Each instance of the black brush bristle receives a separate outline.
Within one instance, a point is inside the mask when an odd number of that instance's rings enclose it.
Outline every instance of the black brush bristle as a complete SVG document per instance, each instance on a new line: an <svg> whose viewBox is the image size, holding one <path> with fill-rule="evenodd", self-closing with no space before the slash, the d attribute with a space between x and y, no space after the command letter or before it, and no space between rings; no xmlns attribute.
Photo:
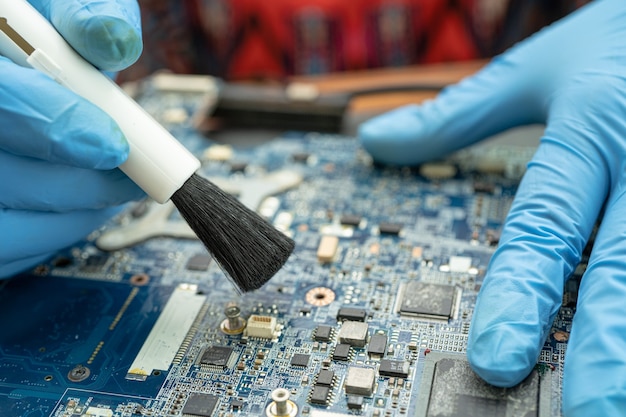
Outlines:
<svg viewBox="0 0 626 417"><path fill-rule="evenodd" d="M278 230L256 213L245 206L234 197L199 175L193 174L171 198L183 217L216 261L241 291L245 292L260 288L265 283L284 265L294 248L294 241Z"/></svg>

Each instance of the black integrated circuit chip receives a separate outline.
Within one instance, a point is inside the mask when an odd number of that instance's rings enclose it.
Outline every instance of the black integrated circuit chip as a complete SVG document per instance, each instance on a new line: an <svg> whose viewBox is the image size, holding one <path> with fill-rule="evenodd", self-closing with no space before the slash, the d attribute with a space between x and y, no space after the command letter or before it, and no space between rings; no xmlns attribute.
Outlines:
<svg viewBox="0 0 626 417"><path fill-rule="evenodd" d="M457 355L438 352L431 352L425 358L424 370L420 387L416 417L470 417L503 416L544 417L551 416L551 371L547 371L542 374L535 370L523 381L515 387L509 388L501 388L490 385L477 376L470 367L464 355Z"/></svg>
<svg viewBox="0 0 626 417"><path fill-rule="evenodd" d="M362 217L357 215L349 214L342 214L340 218L340 224L347 226L355 226L353 227L359 226L362 220Z"/></svg>
<svg viewBox="0 0 626 417"><path fill-rule="evenodd" d="M419 281L411 281L405 285L399 294L400 299L399 308L399 312L404 315L431 318L444 319L448 319L453 317L458 291L455 286L440 284L427 283Z"/></svg>
<svg viewBox="0 0 626 417"><path fill-rule="evenodd" d="M377 333L372 335L368 344L367 351L369 355L379 356L383 356L385 354L387 345L387 335Z"/></svg>
<svg viewBox="0 0 626 417"><path fill-rule="evenodd" d="M333 382L334 376L334 372L330 370L324 369L322 369L318 374L315 381L315 385L327 386L331 386Z"/></svg>
<svg viewBox="0 0 626 417"><path fill-rule="evenodd" d="M361 410L363 407L364 402L364 398L361 396L353 395L349 395L347 398L347 405L349 409L356 410Z"/></svg>
<svg viewBox="0 0 626 417"><path fill-rule="evenodd" d="M333 360L342 361L346 361L349 359L350 349L350 345L341 343L337 344L333 352L333 357L332 355Z"/></svg>
<svg viewBox="0 0 626 417"><path fill-rule="evenodd" d="M191 393L181 413L183 417L211 417L219 401L219 397L215 395L203 393Z"/></svg>
<svg viewBox="0 0 626 417"><path fill-rule="evenodd" d="M327 325L320 325L316 328L314 336L314 340L319 341L327 342L330 341L332 334L332 327Z"/></svg>
<svg viewBox="0 0 626 417"><path fill-rule="evenodd" d="M231 173L244 172L248 166L248 163L243 161L233 161L230 163L230 167Z"/></svg>
<svg viewBox="0 0 626 417"><path fill-rule="evenodd" d="M310 153L306 152L296 152L291 155L291 157L294 162L305 163L311 155Z"/></svg>
<svg viewBox="0 0 626 417"><path fill-rule="evenodd" d="M364 308L348 307L343 307L338 310L337 316L337 320L340 321L346 320L364 322L367 316L367 312Z"/></svg>
<svg viewBox="0 0 626 417"><path fill-rule="evenodd" d="M409 363L405 361L384 359L380 361L379 371L379 375L392 377L407 378L409 374Z"/></svg>
<svg viewBox="0 0 626 417"><path fill-rule="evenodd" d="M402 224L394 223L383 222L378 225L379 233L384 234L398 235L402 230L403 226Z"/></svg>
<svg viewBox="0 0 626 417"><path fill-rule="evenodd" d="M210 266L211 259L210 255L206 254L196 254L189 258L186 264L186 269L192 271L204 271L208 270L209 264Z"/></svg>
<svg viewBox="0 0 626 417"><path fill-rule="evenodd" d="M309 399L310 403L324 405L328 403L328 399L330 391L329 387L319 385L315 385L312 390Z"/></svg>
<svg viewBox="0 0 626 417"><path fill-rule="evenodd" d="M90 256L84 261L84 265L80 267L81 272L85 272L92 273L101 272L107 262L109 257L105 255L97 254Z"/></svg>
<svg viewBox="0 0 626 417"><path fill-rule="evenodd" d="M232 409L235 411L239 411L244 407L245 403L244 401L237 399L233 399L230 404Z"/></svg>
<svg viewBox="0 0 626 417"><path fill-rule="evenodd" d="M292 356L290 364L293 366L305 367L308 366L310 355L306 354L303 354L297 353Z"/></svg>
<svg viewBox="0 0 626 417"><path fill-rule="evenodd" d="M226 368L233 352L233 348L226 346L211 346L205 350L201 357L200 361L200 365L207 366L222 368Z"/></svg>

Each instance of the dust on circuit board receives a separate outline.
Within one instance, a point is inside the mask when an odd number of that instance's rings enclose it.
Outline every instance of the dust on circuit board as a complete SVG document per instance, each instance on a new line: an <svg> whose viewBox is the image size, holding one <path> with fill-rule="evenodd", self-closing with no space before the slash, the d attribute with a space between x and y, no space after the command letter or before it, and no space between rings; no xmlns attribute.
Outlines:
<svg viewBox="0 0 626 417"><path fill-rule="evenodd" d="M202 174L233 193L295 239L298 246L289 262L263 289L240 297L171 206L139 201L105 227L22 277L0 284L0 318L4 327L0 337L0 408L3 416L105 417L158 416L272 416L336 417L354 415L377 417L502 415L559 416L561 369L576 298L576 280L569 280L563 305L536 369L520 387L497 391L472 375L464 356L474 302L516 188L523 162L533 153L531 148L494 147L413 169L375 166L353 138L328 135L292 133L262 145L238 149L210 142L195 131L192 120L207 90L176 88L179 78L173 77L166 89L162 81L148 80L140 87L139 101L203 160Z"/></svg>

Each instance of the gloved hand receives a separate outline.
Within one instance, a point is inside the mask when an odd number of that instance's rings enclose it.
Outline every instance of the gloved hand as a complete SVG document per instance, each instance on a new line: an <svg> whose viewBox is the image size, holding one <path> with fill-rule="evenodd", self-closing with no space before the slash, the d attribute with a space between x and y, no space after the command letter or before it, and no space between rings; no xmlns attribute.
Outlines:
<svg viewBox="0 0 626 417"><path fill-rule="evenodd" d="M46 259L56 251L81 239L117 212L121 203L144 195L141 190L116 168L127 158L128 145L120 130L109 117L96 107L37 71L20 67L0 57L0 164L0 246L0 277L7 277ZM129 65L138 58L142 48L139 10L135 0L30 0L32 4L47 18L76 50L101 70L116 71Z"/></svg>
<svg viewBox="0 0 626 417"><path fill-rule="evenodd" d="M598 216L602 213L603 219L586 272L582 280L564 367L563 410L565 416L617 416L626 414L626 11L626 1L607 0L594 2L512 48L475 75L443 91L438 98L421 106L408 106L375 118L361 126L359 133L364 147L380 162L398 164L416 164L438 157L511 127L531 123L546 122L545 133L521 183L479 295L472 322L467 353L472 368L483 378L494 385L508 387L520 382L533 368L561 303L564 283L576 267Z"/></svg>

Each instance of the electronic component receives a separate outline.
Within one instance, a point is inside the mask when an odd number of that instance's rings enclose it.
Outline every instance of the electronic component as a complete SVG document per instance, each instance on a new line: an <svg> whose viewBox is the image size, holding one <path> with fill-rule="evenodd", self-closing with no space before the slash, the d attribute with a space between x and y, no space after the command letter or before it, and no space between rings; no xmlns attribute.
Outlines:
<svg viewBox="0 0 626 417"><path fill-rule="evenodd" d="M333 382L335 374L332 370L322 369L317 375L315 381L315 385L330 386L334 383Z"/></svg>
<svg viewBox="0 0 626 417"><path fill-rule="evenodd" d="M367 323L361 322L350 321L346 320L342 324L341 328L339 329L338 336L340 342L348 344L352 346L362 347L365 346L368 333L368 327Z"/></svg>
<svg viewBox="0 0 626 417"><path fill-rule="evenodd" d="M454 316L459 295L459 291L455 286L439 284L426 283L419 281L412 281L402 286L398 295L398 307L397 311L401 314L406 315L439 319L448 319Z"/></svg>
<svg viewBox="0 0 626 417"><path fill-rule="evenodd" d="M205 366L214 367L222 369L229 367L229 363L233 352L233 348L228 346L209 346L203 353L200 359L200 365Z"/></svg>
<svg viewBox="0 0 626 417"><path fill-rule="evenodd" d="M338 247L339 243L339 237L330 235L325 235L321 237L321 239L317 251L317 257L319 262L324 263L329 263L333 261L337 252Z"/></svg>
<svg viewBox="0 0 626 417"><path fill-rule="evenodd" d="M208 268L212 259L210 255L206 254L196 254L189 258L186 265L186 269L192 271L206 271Z"/></svg>
<svg viewBox="0 0 626 417"><path fill-rule="evenodd" d="M217 144L209 147L204 150L203 155L203 159L214 161L227 161L233 158L234 152L232 146L228 145L223 145Z"/></svg>
<svg viewBox="0 0 626 417"><path fill-rule="evenodd" d="M333 327L326 325L318 325L314 333L313 339L317 341L321 341L326 342L330 341L332 334Z"/></svg>
<svg viewBox="0 0 626 417"><path fill-rule="evenodd" d="M306 354L303 354L297 353L292 356L290 364L292 366L307 367L310 359L310 355Z"/></svg>
<svg viewBox="0 0 626 417"><path fill-rule="evenodd" d="M230 164L230 170L232 173L243 172L245 171L248 166L248 162L238 161L231 161Z"/></svg>
<svg viewBox="0 0 626 417"><path fill-rule="evenodd" d="M280 333L280 326L278 325L275 317L255 315L251 315L248 319L246 327L243 333L245 337L265 339L276 339Z"/></svg>
<svg viewBox="0 0 626 417"><path fill-rule="evenodd" d="M109 259L107 255L101 254L95 254L88 257L84 262L80 269L82 272L91 273L97 272L101 271Z"/></svg>
<svg viewBox="0 0 626 417"><path fill-rule="evenodd" d="M311 154L307 152L294 152L291 157L294 162L306 163L309 158L310 158Z"/></svg>
<svg viewBox="0 0 626 417"><path fill-rule="evenodd" d="M219 401L219 397L215 395L203 393L191 393L182 410L182 417L211 417Z"/></svg>
<svg viewBox="0 0 626 417"><path fill-rule="evenodd" d="M406 378L409 376L409 363L405 361L398 360L382 359L380 362L379 370L379 375L384 376Z"/></svg>
<svg viewBox="0 0 626 417"><path fill-rule="evenodd" d="M551 371L547 370L542 374L535 370L520 384L512 388L502 388L489 385L477 376L470 367L464 355L456 355L437 352L431 352L425 357L425 361L416 417L455 417L496 415L501 416L533 416L542 417L549 416L551 408L549 392L550 388Z"/></svg>
<svg viewBox="0 0 626 417"><path fill-rule="evenodd" d="M354 395L348 395L347 398L347 407L352 410L361 410L363 407L364 402L364 398L362 396Z"/></svg>
<svg viewBox="0 0 626 417"><path fill-rule="evenodd" d="M197 285L181 284L175 289L132 364L126 376L126 379L144 381L155 370L168 370L171 364L206 300L206 296L197 294Z"/></svg>
<svg viewBox="0 0 626 417"><path fill-rule="evenodd" d="M114 414L112 409L107 408L97 407L93 407L92 406L88 407L84 415L86 417L113 417Z"/></svg>
<svg viewBox="0 0 626 417"><path fill-rule="evenodd" d="M362 217L357 215L347 214L343 214L340 218L340 224L341 224L345 226L349 226L358 227L362 221Z"/></svg>
<svg viewBox="0 0 626 417"><path fill-rule="evenodd" d="M466 273L470 270L472 260L471 257L463 256L451 256L449 262L449 268L450 272Z"/></svg>
<svg viewBox="0 0 626 417"><path fill-rule="evenodd" d="M366 320L367 314L366 310L361 308L347 307L341 307L337 314L337 321L342 321L347 320L354 321L358 321L362 322Z"/></svg>
<svg viewBox="0 0 626 417"><path fill-rule="evenodd" d="M457 168L453 165L449 163L441 162L433 162L431 163L425 163L420 165L419 173L425 178L435 181L440 180L453 178L457 173Z"/></svg>
<svg viewBox="0 0 626 417"><path fill-rule="evenodd" d="M349 359L350 351L350 345L341 343L336 345L332 355L333 360L340 361L346 361Z"/></svg>
<svg viewBox="0 0 626 417"><path fill-rule="evenodd" d="M326 386L319 385L315 385L311 391L309 397L309 401L314 404L326 405L329 400L330 388Z"/></svg>
<svg viewBox="0 0 626 417"><path fill-rule="evenodd" d="M369 342L367 346L367 353L371 356L382 356L385 354L387 345L387 336L379 333L374 333L371 337Z"/></svg>
<svg viewBox="0 0 626 417"><path fill-rule="evenodd" d="M402 230L403 226L402 224L383 222L378 225L378 229L381 234L399 235Z"/></svg>
<svg viewBox="0 0 626 417"><path fill-rule="evenodd" d="M347 371L344 387L346 394L352 394L364 396L371 396L374 390L374 386L376 379L376 373L373 368L355 367L349 367Z"/></svg>

